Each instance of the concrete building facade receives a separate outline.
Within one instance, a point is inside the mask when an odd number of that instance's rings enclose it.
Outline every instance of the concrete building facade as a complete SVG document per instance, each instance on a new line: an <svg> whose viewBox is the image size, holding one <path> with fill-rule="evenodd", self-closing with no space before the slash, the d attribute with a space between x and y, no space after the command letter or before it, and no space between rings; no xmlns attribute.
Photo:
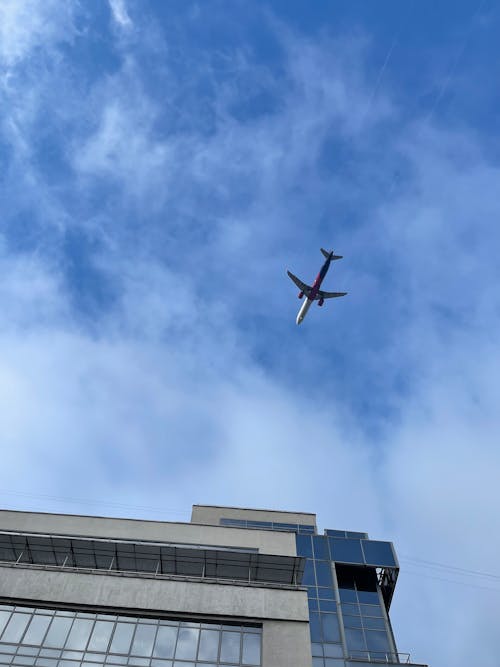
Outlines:
<svg viewBox="0 0 500 667"><path fill-rule="evenodd" d="M191 523L164 522L10 511L0 511L0 665L55 667L134 665L138 667L352 667L372 662L400 663L387 613L399 569L391 543L370 541L365 534L330 531L318 536L314 514L194 505Z"/></svg>

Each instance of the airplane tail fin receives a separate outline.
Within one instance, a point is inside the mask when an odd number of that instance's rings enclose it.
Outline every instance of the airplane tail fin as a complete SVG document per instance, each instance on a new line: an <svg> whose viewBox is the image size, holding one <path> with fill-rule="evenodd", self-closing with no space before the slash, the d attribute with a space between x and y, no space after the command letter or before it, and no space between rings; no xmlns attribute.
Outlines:
<svg viewBox="0 0 500 667"><path fill-rule="evenodd" d="M324 257L328 259L330 256L330 252L326 251L325 249L321 248L321 251ZM333 260L338 260L343 258L343 256L338 255L334 255L330 258Z"/></svg>

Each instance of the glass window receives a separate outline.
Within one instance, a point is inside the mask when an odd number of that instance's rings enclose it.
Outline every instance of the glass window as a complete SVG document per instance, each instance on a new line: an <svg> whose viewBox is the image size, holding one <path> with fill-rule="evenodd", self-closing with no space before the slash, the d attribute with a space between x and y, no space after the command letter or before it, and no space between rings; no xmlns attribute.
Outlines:
<svg viewBox="0 0 500 667"><path fill-rule="evenodd" d="M377 591L368 591L358 590L358 598L360 603L368 604L372 604L379 605L380 603L379 597Z"/></svg>
<svg viewBox="0 0 500 667"><path fill-rule="evenodd" d="M322 637L319 617L319 613L311 612L310 615L310 626L311 642L322 642Z"/></svg>
<svg viewBox="0 0 500 667"><path fill-rule="evenodd" d="M319 608L321 611L336 612L337 610L337 606L335 601L331 600L327 600L321 599L319 602Z"/></svg>
<svg viewBox="0 0 500 667"><path fill-rule="evenodd" d="M85 619L75 619L67 640L66 643L65 648L71 650L77 650L84 651L87 645L93 625L93 621Z"/></svg>
<svg viewBox="0 0 500 667"><path fill-rule="evenodd" d="M366 648L365 643L363 632L362 630L350 628L345 628L345 632L346 642L349 649L358 650L362 650Z"/></svg>
<svg viewBox="0 0 500 667"><path fill-rule="evenodd" d="M206 630L201 630L198 654L198 660L208 661L209 660L216 661L218 657L219 643L219 638L220 634L218 631Z"/></svg>
<svg viewBox="0 0 500 667"><path fill-rule="evenodd" d="M376 629L385 630L385 622L383 618L369 617L363 616L363 624L364 628L371 629Z"/></svg>
<svg viewBox="0 0 500 667"><path fill-rule="evenodd" d="M329 540L331 556L332 560L338 562L364 564L364 559L360 540L350 539L345 539L331 538L330 536Z"/></svg>
<svg viewBox="0 0 500 667"><path fill-rule="evenodd" d="M261 661L261 640L260 635L243 633L242 654L242 665L260 665Z"/></svg>
<svg viewBox="0 0 500 667"><path fill-rule="evenodd" d="M390 542L375 541L369 540L364 540L362 543L365 559L367 564L377 566L396 567L397 565L393 548Z"/></svg>
<svg viewBox="0 0 500 667"><path fill-rule="evenodd" d="M323 644L317 643L313 643L311 644L312 654L314 656L323 656Z"/></svg>
<svg viewBox="0 0 500 667"><path fill-rule="evenodd" d="M296 545L297 555L310 558L313 555L312 550L312 540L310 535L302 535L298 534L296 537Z"/></svg>
<svg viewBox="0 0 500 667"><path fill-rule="evenodd" d="M303 576L302 581L302 585L307 586L315 584L314 571L313 562L310 558L306 562Z"/></svg>
<svg viewBox="0 0 500 667"><path fill-rule="evenodd" d="M332 587L332 580L331 565L329 561L316 561L315 566L316 572L317 586L325 586Z"/></svg>
<svg viewBox="0 0 500 667"><path fill-rule="evenodd" d="M384 632L373 630L365 630L365 633L367 648L372 651L387 652L389 651L389 644L386 633Z"/></svg>
<svg viewBox="0 0 500 667"><path fill-rule="evenodd" d="M106 652L113 629L113 622L99 620L95 623L88 647L88 650L95 651Z"/></svg>
<svg viewBox="0 0 500 667"><path fill-rule="evenodd" d="M139 623L137 626L132 646L131 653L135 655L144 656L151 656L152 651L157 629L156 625L143 624Z"/></svg>
<svg viewBox="0 0 500 667"><path fill-rule="evenodd" d="M342 613L347 614L360 615L360 612L359 605L355 604L346 603L342 603L341 608L342 606Z"/></svg>
<svg viewBox="0 0 500 667"><path fill-rule="evenodd" d="M18 613L16 611L11 617L5 628L2 638L2 642L8 642L15 643L19 642L28 624L31 619L31 615Z"/></svg>
<svg viewBox="0 0 500 667"><path fill-rule="evenodd" d="M318 611L318 600L315 598L308 598L308 602L309 610L312 611ZM324 601L327 602L329 601Z"/></svg>
<svg viewBox="0 0 500 667"><path fill-rule="evenodd" d="M371 605L361 604L360 606L361 614L364 616L381 616L383 615L381 607L378 605Z"/></svg>
<svg viewBox="0 0 500 667"><path fill-rule="evenodd" d="M330 614L321 614L321 620L323 635L323 640L326 642L336 642L340 641L339 625L338 622L337 615L329 613Z"/></svg>
<svg viewBox="0 0 500 667"><path fill-rule="evenodd" d="M130 647L135 628L135 624L129 623L118 622L116 626L111 645L110 652L123 654L129 652Z"/></svg>
<svg viewBox="0 0 500 667"><path fill-rule="evenodd" d="M321 560L329 560L329 557L327 545L327 538L323 536L313 536L313 540L314 552L315 558Z"/></svg>
<svg viewBox="0 0 500 667"><path fill-rule="evenodd" d="M334 599L334 593L333 588L332 588L321 587L317 589L318 591L318 596L319 598L328 599Z"/></svg>
<svg viewBox="0 0 500 667"><path fill-rule="evenodd" d="M343 657L343 649L341 644L325 644L324 647L324 652L325 656L330 657Z"/></svg>
<svg viewBox="0 0 500 667"><path fill-rule="evenodd" d="M11 613L10 611L0 610L0 637L4 629L6 624L10 617Z"/></svg>
<svg viewBox="0 0 500 667"><path fill-rule="evenodd" d="M46 647L61 648L64 646L70 629L73 622L73 618L63 617L54 617L44 641Z"/></svg>
<svg viewBox="0 0 500 667"><path fill-rule="evenodd" d="M180 627L179 631L175 657L178 659L182 659L191 660L196 658L199 634L201 632L197 629L184 627ZM222 633L225 634L233 634L231 633ZM239 640L239 633L238 635L237 634Z"/></svg>
<svg viewBox="0 0 500 667"><path fill-rule="evenodd" d="M48 616L37 615L33 616L23 639L23 643L28 644L41 644L50 623L52 617Z"/></svg>
<svg viewBox="0 0 500 667"><path fill-rule="evenodd" d="M344 615L343 617L344 625L345 627L358 628L363 628L361 618L360 616L356 616Z"/></svg>
<svg viewBox="0 0 500 667"><path fill-rule="evenodd" d="M324 661L322 657L313 657L312 662L313 667L324 667Z"/></svg>
<svg viewBox="0 0 500 667"><path fill-rule="evenodd" d="M177 626L169 626L161 625L158 629L153 655L153 656L161 658L173 658L176 644L178 630Z"/></svg>
<svg viewBox="0 0 500 667"><path fill-rule="evenodd" d="M357 603L357 598L356 591L353 589L346 589L340 588L339 590L339 594L341 601L341 602L352 603Z"/></svg>
<svg viewBox="0 0 500 667"><path fill-rule="evenodd" d="M235 632L224 632L223 630L221 638L221 645L220 658L221 662L239 662L240 654L240 634Z"/></svg>

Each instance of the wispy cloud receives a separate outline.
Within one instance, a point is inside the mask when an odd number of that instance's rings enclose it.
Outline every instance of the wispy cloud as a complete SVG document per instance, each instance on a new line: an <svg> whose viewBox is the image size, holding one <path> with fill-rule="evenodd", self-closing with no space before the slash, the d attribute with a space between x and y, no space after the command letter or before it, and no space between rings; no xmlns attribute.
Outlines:
<svg viewBox="0 0 500 667"><path fill-rule="evenodd" d="M128 29L132 27L133 25L132 21L128 13L126 5L125 0L108 0L109 4L112 14L113 18L116 22L121 28Z"/></svg>
<svg viewBox="0 0 500 667"><path fill-rule="evenodd" d="M58 12L59 4L4 3L0 11L12 27L0 54L13 73L3 88L1 159L6 166L2 202L6 202L1 256L0 323L0 438L5 447L0 486L44 494L122 499L125 492L130 504L183 508L195 501L290 507L319 511L322 525L371 531L374 537L393 538L401 551L426 559L494 571L498 539L488 527L495 524L498 493L494 477L500 458L495 448L498 340L496 232L498 166L479 134L426 121L403 126L397 103L381 89L375 96L366 72L371 46L361 34L349 39L323 34L314 41L271 21L267 23L276 55L272 65L260 62L251 47L201 47L176 25L158 63L138 20L134 44L108 32L109 49L97 64L81 46L68 50L65 35L77 35L76 14ZM481 665L493 664L495 629L484 625L495 605L464 587L444 589L441 581L403 576L393 611L402 650L415 648L415 659L466 666L469 646L482 647ZM293 322L298 303L283 271L287 264L307 280L319 247L331 239L347 258L330 276L349 291L349 297L297 331ZM126 29L132 24L124 2L109 2L115 22ZM468 632L455 636L464 604L475 610ZM95 30L91 13L79 14L79 30L91 41ZM48 37L51 46L40 69L31 57ZM192 21L209 20L201 4ZM28 10L35 12L31 24L22 20Z"/></svg>

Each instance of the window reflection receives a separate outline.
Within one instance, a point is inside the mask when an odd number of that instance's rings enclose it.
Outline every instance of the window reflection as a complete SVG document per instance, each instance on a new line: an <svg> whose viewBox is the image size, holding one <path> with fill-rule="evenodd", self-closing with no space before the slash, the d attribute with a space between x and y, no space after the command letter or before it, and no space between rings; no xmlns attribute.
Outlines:
<svg viewBox="0 0 500 667"><path fill-rule="evenodd" d="M227 667L257 667L261 665L261 628L253 626L239 626L168 620L153 623L150 619L142 619L109 615L44 609L29 609L29 613L24 613L4 604L1 610L5 636L13 638L8 643L0 640L0 664L46 667L74 667L78 664L93 666L102 665L132 665L139 667L185 667L193 666L216 667L223 665Z"/></svg>

